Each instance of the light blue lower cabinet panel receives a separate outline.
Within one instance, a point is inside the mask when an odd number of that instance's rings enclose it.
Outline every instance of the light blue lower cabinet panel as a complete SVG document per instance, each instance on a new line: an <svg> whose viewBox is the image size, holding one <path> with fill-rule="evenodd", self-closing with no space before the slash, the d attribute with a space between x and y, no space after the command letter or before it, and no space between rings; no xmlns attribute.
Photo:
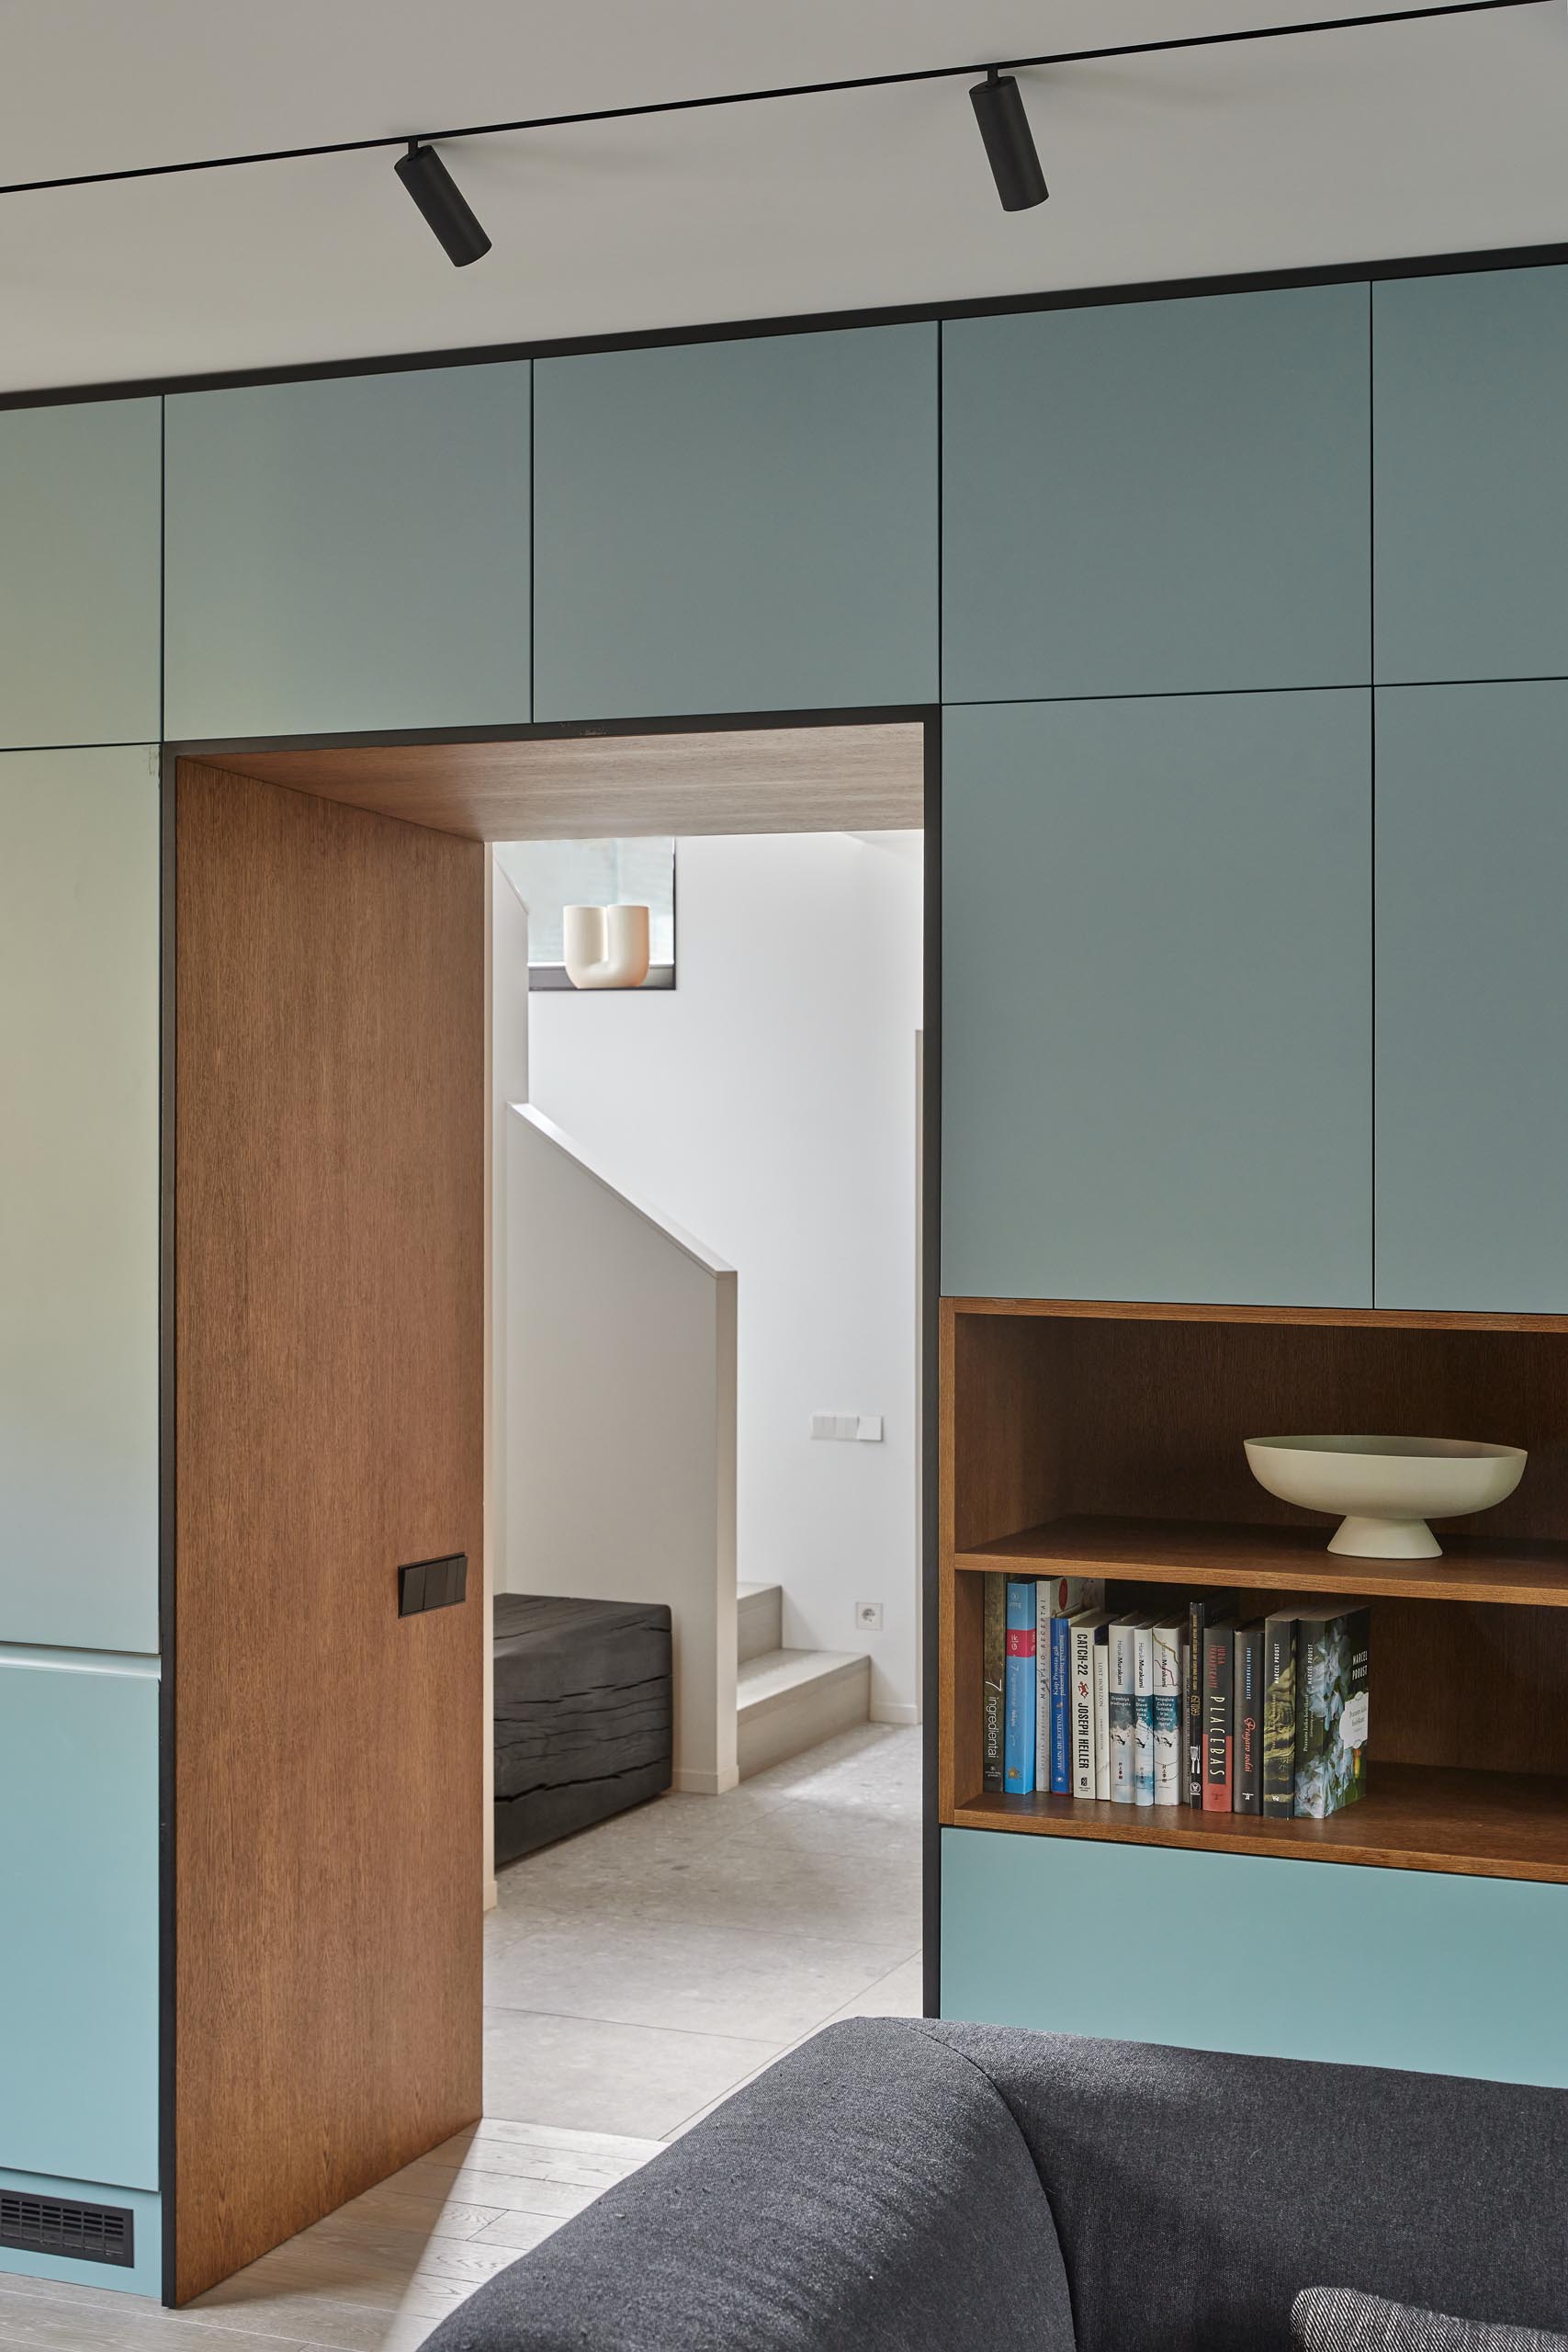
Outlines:
<svg viewBox="0 0 1568 2352"><path fill-rule="evenodd" d="M154 2193L114 2184L83 2181L0 2169L0 2191L130 2209L131 2215L133 2262L128 2267L0 2247L0 2271L154 2298L162 2292L161 2199Z"/></svg>
<svg viewBox="0 0 1568 2352"><path fill-rule="evenodd" d="M971 706L942 714L942 1290L952 1295L1365 1306L1371 1306L1371 695L1354 690Z"/></svg>
<svg viewBox="0 0 1568 2352"><path fill-rule="evenodd" d="M15 2173L158 2189L158 1679L154 1662L0 1647L0 2167Z"/></svg>
<svg viewBox="0 0 1568 2352"><path fill-rule="evenodd" d="M1383 688L1377 695L1377 1306L1396 1308L1531 1313L1568 1311L1568 1090L1563 1081L1564 1036L1568 1036L1568 931L1563 913L1568 861L1568 682L1527 682Z"/></svg>
<svg viewBox="0 0 1568 2352"><path fill-rule="evenodd" d="M942 1847L942 2016L1091 2036L1300 2059L1371 2064L1568 2087L1568 1887L1478 1877L947 1828Z"/></svg>

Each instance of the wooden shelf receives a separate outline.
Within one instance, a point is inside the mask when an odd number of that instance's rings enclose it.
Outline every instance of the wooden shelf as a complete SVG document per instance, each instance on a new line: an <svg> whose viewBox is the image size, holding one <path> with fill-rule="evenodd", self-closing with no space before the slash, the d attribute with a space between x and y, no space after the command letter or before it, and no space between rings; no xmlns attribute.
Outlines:
<svg viewBox="0 0 1568 2352"><path fill-rule="evenodd" d="M1568 1779L1533 1773L1519 1775L1374 1762L1368 1796L1323 1822L1198 1813L1184 1807L1145 1808L1052 1796L976 1795L954 1806L950 1826L1164 1847L1568 1883Z"/></svg>
<svg viewBox="0 0 1568 2352"><path fill-rule="evenodd" d="M1129 1580L1557 1608L1568 1608L1568 1544L1535 1540L1487 1544L1483 1538L1445 1536L1441 1559L1408 1562L1343 1558L1325 1551L1327 1529L1243 1526L1222 1522L1074 1515L1060 1518L956 1555L955 1566L965 1571L1077 1574Z"/></svg>

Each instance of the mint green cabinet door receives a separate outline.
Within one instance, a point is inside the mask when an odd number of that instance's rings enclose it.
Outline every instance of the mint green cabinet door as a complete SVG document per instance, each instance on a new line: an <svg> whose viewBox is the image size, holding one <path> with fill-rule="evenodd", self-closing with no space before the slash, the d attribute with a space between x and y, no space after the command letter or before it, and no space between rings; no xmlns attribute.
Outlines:
<svg viewBox="0 0 1568 2352"><path fill-rule="evenodd" d="M942 1832L941 2014L946 2018L1198 2049L1402 2068L1568 2088L1568 2032L1562 2002L1568 1887L1490 1878L947 1828ZM1182 1965L1182 1952L1212 1954L1212 1965Z"/></svg>
<svg viewBox="0 0 1568 2352"><path fill-rule="evenodd" d="M1370 693L1355 691L967 707L944 712L942 802L942 1287L948 1294L1312 1305L1371 1304L1371 994Z"/></svg>
<svg viewBox="0 0 1568 2352"><path fill-rule="evenodd" d="M1381 1306L1527 1313L1568 1311L1568 1090L1563 1074L1568 1023L1568 933L1563 915L1568 861L1568 682L1384 688L1377 695L1377 1304Z"/></svg>
<svg viewBox="0 0 1568 2352"><path fill-rule="evenodd" d="M159 1108L160 805L157 751L146 745L0 755L0 1640L152 1653L158 1648Z"/></svg>
<svg viewBox="0 0 1568 2352"><path fill-rule="evenodd" d="M166 735L173 740L519 723L529 719L529 364L509 362L176 395L167 401Z"/></svg>
<svg viewBox="0 0 1568 2352"><path fill-rule="evenodd" d="M781 336L545 360L536 367L536 713L542 719L930 703L937 698L938 364L934 324Z"/></svg>
<svg viewBox="0 0 1568 2352"><path fill-rule="evenodd" d="M1371 682L1369 300L1365 285L1180 299L953 322L943 327L943 698L957 701L1353 684Z"/></svg>
<svg viewBox="0 0 1568 2352"><path fill-rule="evenodd" d="M160 734L161 526L161 401L143 400L68 404L0 413L0 749L155 741Z"/></svg>
<svg viewBox="0 0 1568 2352"><path fill-rule="evenodd" d="M5 1889L0 1973L4 2096L0 2098L0 2170L146 2189L158 2188L158 1682L154 1664L61 1653L28 1659L0 1645L0 1884Z"/></svg>
<svg viewBox="0 0 1568 2352"><path fill-rule="evenodd" d="M1389 682L1568 676L1568 466L1564 463L1563 422L1568 411L1568 267L1551 266L1400 280L1373 288L1377 678Z"/></svg>

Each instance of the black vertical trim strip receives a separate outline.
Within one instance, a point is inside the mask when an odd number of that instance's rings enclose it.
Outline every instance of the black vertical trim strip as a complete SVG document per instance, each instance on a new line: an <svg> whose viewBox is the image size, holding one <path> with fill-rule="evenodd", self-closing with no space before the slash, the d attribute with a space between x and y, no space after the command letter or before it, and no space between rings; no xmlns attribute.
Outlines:
<svg viewBox="0 0 1568 2352"><path fill-rule="evenodd" d="M941 1623L939 1556L941 1210L942 1204L942 695L944 685L945 325L937 322L937 605L938 707L926 722L924 744L922 1165L922 1282L920 1403L922 1440L921 1552L922 1623L922 2010L927 2017L941 2016L941 1830L938 1812Z"/></svg>
<svg viewBox="0 0 1568 2352"><path fill-rule="evenodd" d="M922 1966L924 2015L941 2015L941 1833L938 1814L938 1776L941 1631L939 1600L940 1345L942 1173L942 719L939 708L926 721L924 750L925 777L922 1127L922 1289L920 1400L922 1440Z"/></svg>
<svg viewBox="0 0 1568 2352"><path fill-rule="evenodd" d="M937 696L939 710L945 702L945 559L944 537L945 427L945 324L937 322L936 485L937 643Z"/></svg>
<svg viewBox="0 0 1568 2352"><path fill-rule="evenodd" d="M166 684L167 585L167 398L160 395L159 411L158 652L158 733L160 744L167 738Z"/></svg>
<svg viewBox="0 0 1568 2352"><path fill-rule="evenodd" d="M159 1753L159 2151L163 2301L173 2304L175 2280L175 2051L177 2021L175 1836L176 1713L175 1674L177 1632L175 1583L176 1358L175 1327L176 1002L176 757L166 745L161 753L159 1404L159 1605L160 1636Z"/></svg>
<svg viewBox="0 0 1568 2352"><path fill-rule="evenodd" d="M1374 1308L1378 1303L1378 1243L1379 1223L1378 1169L1378 891L1377 763L1378 654L1377 642L1377 530L1376 474L1377 421L1375 354L1376 288L1368 282L1368 378L1369 672L1370 892L1371 1074L1371 1233L1370 1300Z"/></svg>

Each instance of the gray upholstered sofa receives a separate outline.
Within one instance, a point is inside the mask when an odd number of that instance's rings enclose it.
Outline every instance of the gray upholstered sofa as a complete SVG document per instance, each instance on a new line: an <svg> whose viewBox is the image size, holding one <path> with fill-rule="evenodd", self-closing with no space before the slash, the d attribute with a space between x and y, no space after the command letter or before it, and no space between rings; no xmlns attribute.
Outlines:
<svg viewBox="0 0 1568 2352"><path fill-rule="evenodd" d="M776 2065L630 2179L479 2291L430 2338L429 2352L1283 2352L1292 2297L1304 2286L1344 2285L1461 2315L1562 2331L1568 2325L1568 2093L1416 2075L1206 2054L961 2025L873 2019L831 2027Z"/></svg>

